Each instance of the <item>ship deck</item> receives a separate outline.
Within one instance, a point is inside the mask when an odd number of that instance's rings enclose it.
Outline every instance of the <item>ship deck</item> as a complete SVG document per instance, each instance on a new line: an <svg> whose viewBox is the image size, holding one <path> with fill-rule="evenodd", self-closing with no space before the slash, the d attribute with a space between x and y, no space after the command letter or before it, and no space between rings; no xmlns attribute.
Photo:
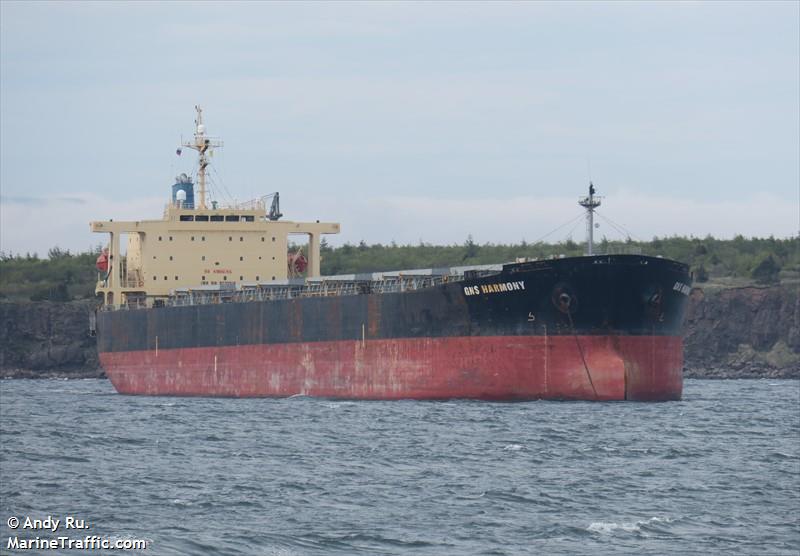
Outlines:
<svg viewBox="0 0 800 556"><path fill-rule="evenodd" d="M167 307L278 300L287 299L410 292L469 279L483 278L498 275L504 272L510 273L525 272L548 269L573 262L589 262L593 264L615 264L636 262L647 265L649 261L657 261L685 269L686 265L667 259L642 255L621 255L616 254L580 257L519 260L510 263L410 269L379 272L333 275L309 278L298 278L261 282L234 282L173 289L167 298L159 299L155 306ZM145 297L130 299L128 303L117 308L105 307L102 310L137 309L147 307Z"/></svg>

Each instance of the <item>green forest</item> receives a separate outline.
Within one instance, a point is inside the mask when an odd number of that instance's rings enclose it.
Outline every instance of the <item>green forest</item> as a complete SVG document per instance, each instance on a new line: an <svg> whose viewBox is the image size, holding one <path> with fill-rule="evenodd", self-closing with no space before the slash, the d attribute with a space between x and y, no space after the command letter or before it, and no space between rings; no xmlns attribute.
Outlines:
<svg viewBox="0 0 800 556"><path fill-rule="evenodd" d="M796 238L785 239L736 237L732 239L716 239L709 236L704 238L667 237L644 241L599 241L594 249L598 253L622 253L661 256L690 264L696 283L721 286L800 282L800 241ZM513 261L519 258L538 259L563 256L579 256L585 253L585 245L568 239L559 243L479 244L470 235L463 244L440 246L424 243L414 245L350 244L334 247L322 242L322 271L324 275L377 271L500 263ZM81 253L74 253L54 246L42 259L36 254L14 255L0 253L0 300L40 300L63 301L92 298L97 277L95 261L100 250L99 246Z"/></svg>

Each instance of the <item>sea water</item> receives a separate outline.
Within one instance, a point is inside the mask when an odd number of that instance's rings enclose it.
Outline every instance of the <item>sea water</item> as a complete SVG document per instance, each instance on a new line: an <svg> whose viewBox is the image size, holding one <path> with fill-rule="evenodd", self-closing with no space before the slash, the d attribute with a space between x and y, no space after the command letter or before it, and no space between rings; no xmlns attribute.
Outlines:
<svg viewBox="0 0 800 556"><path fill-rule="evenodd" d="M531 402L527 403L445 402L359 402L304 398L274 399L229 399L120 396L103 380L8 380L0 382L0 554L82 553L43 548L41 543L62 537L83 542L95 537L110 542L144 540L148 549L107 552L117 554L200 555L389 554L800 554L800 382L774 380L686 381L683 401L662 403ZM13 547L40 538L32 551ZM66 528L65 519L83 520L80 528Z"/></svg>

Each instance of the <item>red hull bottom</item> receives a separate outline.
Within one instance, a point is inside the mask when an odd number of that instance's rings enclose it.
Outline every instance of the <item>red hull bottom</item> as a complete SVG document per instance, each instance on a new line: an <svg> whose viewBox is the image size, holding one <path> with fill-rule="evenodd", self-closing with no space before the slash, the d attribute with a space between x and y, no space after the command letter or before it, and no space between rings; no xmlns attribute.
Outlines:
<svg viewBox="0 0 800 556"><path fill-rule="evenodd" d="M117 391L123 394L242 397L285 397L294 395L354 399L438 399L459 398L497 400L565 399L662 401L680 399L682 391L682 338L666 336L510 336L494 337L424 338L255 345L100 353L101 362Z"/></svg>

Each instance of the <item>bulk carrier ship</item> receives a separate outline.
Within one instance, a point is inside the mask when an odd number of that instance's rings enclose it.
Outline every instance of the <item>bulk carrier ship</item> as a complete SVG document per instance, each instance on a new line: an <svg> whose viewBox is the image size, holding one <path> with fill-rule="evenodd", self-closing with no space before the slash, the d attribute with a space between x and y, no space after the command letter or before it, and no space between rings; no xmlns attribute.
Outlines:
<svg viewBox="0 0 800 556"><path fill-rule="evenodd" d="M312 396L351 399L450 399L517 400L550 399L659 401L681 399L683 348L681 330L692 279L686 265L655 256L593 254L593 213L600 203L593 186L579 202L586 210L588 255L504 264L331 276L320 276L320 236L339 232L339 223L282 221L278 194L235 206L206 205L207 169L213 149L222 143L206 134L201 108L196 107L194 138L181 146L198 151L197 203L192 178L183 174L172 187L172 195L161 220L91 222L91 231L110 234L110 242L97 261L99 276L96 292L103 301L92 322L102 366L117 391L122 394L251 397ZM307 253L289 253L289 235L306 236Z"/></svg>

